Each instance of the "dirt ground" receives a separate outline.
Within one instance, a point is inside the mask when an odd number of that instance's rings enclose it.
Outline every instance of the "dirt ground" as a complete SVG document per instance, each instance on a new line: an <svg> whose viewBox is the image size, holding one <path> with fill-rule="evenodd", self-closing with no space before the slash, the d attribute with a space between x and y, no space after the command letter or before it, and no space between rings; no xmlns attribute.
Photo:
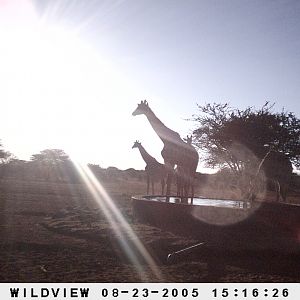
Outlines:
<svg viewBox="0 0 300 300"><path fill-rule="evenodd" d="M0 282L170 282L300 282L300 255L288 255L280 253L244 252L232 252L204 246L168 264L166 259L168 254L199 242L186 237L181 237L138 222L132 217L130 195L144 193L144 183L115 182L103 185L108 194L95 195L88 190L84 184L76 184L7 180L1 180L0 188Z"/></svg>

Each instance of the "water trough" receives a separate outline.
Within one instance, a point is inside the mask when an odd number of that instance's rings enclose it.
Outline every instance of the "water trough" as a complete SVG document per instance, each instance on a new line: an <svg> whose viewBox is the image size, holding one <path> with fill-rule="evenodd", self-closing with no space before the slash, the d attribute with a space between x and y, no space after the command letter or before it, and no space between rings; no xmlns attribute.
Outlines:
<svg viewBox="0 0 300 300"><path fill-rule="evenodd" d="M135 218L141 222L147 223L167 231L220 247L231 248L241 250L245 249L250 250L264 250L269 249L291 253L300 253L300 206L291 204L267 202L256 202L248 203L239 200L223 199L213 199L202 197L194 197L192 205L190 198L186 203L182 203L178 197L174 196L167 197L159 195L132 196L132 207Z"/></svg>

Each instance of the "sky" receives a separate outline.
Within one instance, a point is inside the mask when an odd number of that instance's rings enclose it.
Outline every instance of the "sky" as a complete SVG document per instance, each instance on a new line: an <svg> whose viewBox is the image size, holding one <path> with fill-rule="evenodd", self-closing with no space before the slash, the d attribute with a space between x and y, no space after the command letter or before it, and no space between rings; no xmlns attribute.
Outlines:
<svg viewBox="0 0 300 300"><path fill-rule="evenodd" d="M275 110L287 109L300 117L300 1L243 1L207 1L143 0L105 1L53 0L49 1L11 0L0 0L0 96L2 115L0 119L0 138L4 148L22 159L29 160L31 155L48 148L61 148L79 161L98 164L102 167L115 166L121 169L133 168L140 169L146 167L137 149L131 148L135 140L139 140L149 153L159 161L164 162L160 154L163 145L149 124L145 116L131 116L139 101L146 99L154 112L164 124L184 137L192 132L196 125L187 119L197 112L197 103L201 105L210 102L228 102L233 106L243 109L249 106L261 107L266 101L275 102ZM198 171L206 171L200 163Z"/></svg>

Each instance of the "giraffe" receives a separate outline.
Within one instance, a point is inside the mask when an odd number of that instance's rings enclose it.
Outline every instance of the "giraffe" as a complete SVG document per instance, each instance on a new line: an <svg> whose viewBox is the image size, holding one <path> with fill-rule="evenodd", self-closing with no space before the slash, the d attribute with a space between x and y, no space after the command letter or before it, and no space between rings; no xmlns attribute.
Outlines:
<svg viewBox="0 0 300 300"><path fill-rule="evenodd" d="M132 147L132 149L134 148L138 148L142 157L146 164L145 170L147 175L147 194L149 194L149 187L151 182L152 189L152 193L154 196L154 184L157 179L161 182L162 192L162 196L164 193L165 181L166 171L164 165L160 163L153 157L149 154L147 152L140 142L136 141Z"/></svg>
<svg viewBox="0 0 300 300"><path fill-rule="evenodd" d="M258 166L256 173L253 178L250 182L249 190L246 197L253 201L256 197L255 188L255 181L257 181L260 173L263 172L267 180L267 185L273 185L276 195L276 201L286 201L287 194L291 180L293 170L292 165L289 159L284 153L270 149L264 156L261 160Z"/></svg>
<svg viewBox="0 0 300 300"><path fill-rule="evenodd" d="M270 183L274 185L276 196L276 201L286 201L287 194L291 180L293 170L291 162L285 154L281 152L277 152L273 150L269 154L263 162L262 169Z"/></svg>
<svg viewBox="0 0 300 300"><path fill-rule="evenodd" d="M163 143L164 145L163 149L161 152L167 171L167 192L166 190L167 201L169 201L172 179L175 165L182 167L189 178L194 178L199 158L198 153L193 146L189 145L183 141L178 133L170 129L161 122L156 116L149 106L146 100L140 102L137 107L132 114L133 116L140 115L144 114L147 118L150 124ZM186 194L188 191L186 188L185 190Z"/></svg>

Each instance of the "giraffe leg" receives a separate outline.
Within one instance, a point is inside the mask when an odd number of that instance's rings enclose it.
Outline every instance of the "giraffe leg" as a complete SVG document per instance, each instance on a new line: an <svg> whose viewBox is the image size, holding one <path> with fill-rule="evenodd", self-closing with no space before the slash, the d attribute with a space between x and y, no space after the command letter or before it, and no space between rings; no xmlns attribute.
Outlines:
<svg viewBox="0 0 300 300"><path fill-rule="evenodd" d="M153 178L151 182L152 188L152 195L154 195L154 182Z"/></svg>
<svg viewBox="0 0 300 300"><path fill-rule="evenodd" d="M149 175L147 175L147 195L149 195L149 188L150 180Z"/></svg>
<svg viewBox="0 0 300 300"><path fill-rule="evenodd" d="M179 189L181 189L180 176L177 172L177 176L176 174L177 177L176 179L177 187L177 197L180 197L181 194L181 190Z"/></svg>
<svg viewBox="0 0 300 300"><path fill-rule="evenodd" d="M170 191L172 179L172 177L171 173L168 173L167 180L167 189L166 191L167 201L169 201Z"/></svg>
<svg viewBox="0 0 300 300"><path fill-rule="evenodd" d="M168 172L167 176L167 180L166 197L166 201L169 202L171 187L172 180L174 168L174 163L173 165L169 163L166 164Z"/></svg>
<svg viewBox="0 0 300 300"><path fill-rule="evenodd" d="M282 202L286 202L286 196L284 188L282 183L279 182L279 180L277 180L278 186L278 190L279 198Z"/></svg>
<svg viewBox="0 0 300 300"><path fill-rule="evenodd" d="M162 195L164 195L165 183L164 177L163 179L162 177L161 183L162 191Z"/></svg>
<svg viewBox="0 0 300 300"><path fill-rule="evenodd" d="M169 198L171 195L171 187L173 176L173 172L171 172L168 174L167 181L167 189L166 194L167 198L167 202L169 202Z"/></svg>
<svg viewBox="0 0 300 300"><path fill-rule="evenodd" d="M192 178L191 181L191 204L193 204L194 192L194 178Z"/></svg>
<svg viewBox="0 0 300 300"><path fill-rule="evenodd" d="M281 189L282 193L281 191L282 197L284 202L287 202L287 196L288 188L287 184L283 183L281 186Z"/></svg>
<svg viewBox="0 0 300 300"><path fill-rule="evenodd" d="M189 187L189 178L185 178L184 182L183 193L183 201L184 203L188 203Z"/></svg>
<svg viewBox="0 0 300 300"><path fill-rule="evenodd" d="M277 179L275 183L276 189L275 187L276 193L276 199L278 203L281 199L282 201L281 194L281 189L280 184L278 180Z"/></svg>
<svg viewBox="0 0 300 300"><path fill-rule="evenodd" d="M177 195L181 200L182 202L182 196L184 195L183 190L184 192L184 177L183 177L184 175L182 171L182 168L178 166L177 165L176 174L177 191Z"/></svg>

